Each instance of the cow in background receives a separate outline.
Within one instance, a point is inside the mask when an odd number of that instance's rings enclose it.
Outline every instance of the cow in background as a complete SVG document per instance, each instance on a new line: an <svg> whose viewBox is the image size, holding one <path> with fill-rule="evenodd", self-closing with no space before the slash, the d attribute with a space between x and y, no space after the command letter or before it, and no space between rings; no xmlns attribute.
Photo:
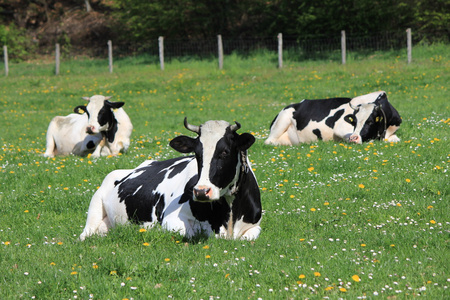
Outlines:
<svg viewBox="0 0 450 300"><path fill-rule="evenodd" d="M265 143L276 145L292 145L303 143L314 142L319 140L330 141L328 140L344 141L361 144L363 142L378 139L396 143L400 140L395 134L402 121L398 112L388 101L385 91L379 91L354 98L336 98L316 100L304 100L300 103L288 105L278 114L271 124L270 133Z"/></svg>
<svg viewBox="0 0 450 300"><path fill-rule="evenodd" d="M259 188L247 155L248 148L254 143L255 139L250 133L237 134L240 123L233 124L223 121L209 121L199 126L188 124L185 118L185 127L199 136L195 137L179 136L170 141L170 146L181 153L189 153L194 152L195 156L185 156L162 161L149 160L134 169L124 170L116 170L107 175L102 184L93 197L90 204L85 228L80 236L80 241L94 234L104 235L111 227L128 222L135 223L150 228L159 223L164 229L177 232L189 238L199 234L214 234L221 238L255 240L261 231L260 224L262 211Z"/></svg>
<svg viewBox="0 0 450 300"><path fill-rule="evenodd" d="M125 102L109 102L110 97L106 97L101 95L97 95L90 97L83 97L83 99L89 102L86 106L75 106L74 113L64 116L58 116L53 118L48 127L46 139L46 150L43 156L50 157L72 154L81 156L85 156L91 153L93 157L112 155L116 155L127 150L130 143L130 138L133 127L130 119L122 107Z"/></svg>

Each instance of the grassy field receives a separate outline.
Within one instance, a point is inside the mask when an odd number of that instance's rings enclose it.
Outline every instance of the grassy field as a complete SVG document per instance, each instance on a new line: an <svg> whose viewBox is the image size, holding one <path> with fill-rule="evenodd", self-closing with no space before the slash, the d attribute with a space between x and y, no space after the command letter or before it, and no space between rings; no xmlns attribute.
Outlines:
<svg viewBox="0 0 450 300"><path fill-rule="evenodd" d="M450 114L448 96L450 77L449 45L413 48L414 63L406 65L406 54L378 53L360 60L350 58L345 66L331 61L284 62L284 69L276 69L276 57L266 54L244 59L235 56L225 57L224 70L218 70L215 62L205 61L169 62L164 72L143 60L123 59L115 62L114 73L109 75L106 62L90 61L63 62L60 76L53 76L53 66L45 64L12 64L9 76L0 79L0 294L2 299L219 299L361 298L400 299L422 296L429 299L449 298L449 175L450 149L449 136ZM236 120L242 124L241 132L252 132L258 139L248 152L261 189L263 209L262 233L255 242L208 239L185 240L182 236L157 229L142 232L136 225L117 227L105 237L92 237L83 242L76 241L84 226L90 199L108 172L120 168L134 168L146 159L165 159L181 155L168 148L168 141L179 134L194 135L182 127L185 115L191 124L200 124L210 119ZM292 147L276 147L263 145L272 119L285 105L305 99L360 95L383 89L404 120L398 134L402 141L394 144L377 141L360 145L329 142L321 142ZM135 124L129 153L114 157L91 158L70 156L44 159L46 129L55 115L65 115L84 102L81 97L95 94L112 95L114 100L127 102L124 107Z"/></svg>

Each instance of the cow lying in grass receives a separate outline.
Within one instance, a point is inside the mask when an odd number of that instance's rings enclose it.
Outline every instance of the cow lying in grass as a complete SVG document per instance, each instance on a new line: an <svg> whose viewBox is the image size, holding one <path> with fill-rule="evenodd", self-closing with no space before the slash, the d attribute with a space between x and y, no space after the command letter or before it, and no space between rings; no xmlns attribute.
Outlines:
<svg viewBox="0 0 450 300"><path fill-rule="evenodd" d="M198 234L212 234L225 238L254 240L259 236L261 215L262 211L259 188L247 155L247 150L256 140L250 133L237 134L239 123L231 125L224 121L209 121L199 126L189 125L185 118L185 127L197 134L197 138L179 136L170 141L170 146L182 153L194 152L194 156L185 156L163 161L148 160L134 169L112 171L104 180L101 186L94 195L90 204L85 228L80 236L80 241L94 234L106 234L109 229L117 224L132 222L149 228L159 223L164 229L177 232L187 237L192 237Z"/></svg>
<svg viewBox="0 0 450 300"><path fill-rule="evenodd" d="M130 119L122 107L125 102L109 102L110 97L99 95L82 98L90 103L85 106L78 106L74 109L74 113L64 116L58 116L53 118L48 127L46 139L46 150L43 156L50 157L72 154L81 156L85 156L90 153L95 157L110 155L117 155L121 151L125 152L128 148L130 143L130 138L133 127Z"/></svg>
<svg viewBox="0 0 450 300"><path fill-rule="evenodd" d="M388 101L385 91L381 91L353 98L336 98L317 100L304 100L300 103L288 105L276 116L271 125L270 134L265 143L276 145L292 145L322 140L327 141L332 140L359 143L377 139L396 143L400 140L395 134L402 121L398 112Z"/></svg>

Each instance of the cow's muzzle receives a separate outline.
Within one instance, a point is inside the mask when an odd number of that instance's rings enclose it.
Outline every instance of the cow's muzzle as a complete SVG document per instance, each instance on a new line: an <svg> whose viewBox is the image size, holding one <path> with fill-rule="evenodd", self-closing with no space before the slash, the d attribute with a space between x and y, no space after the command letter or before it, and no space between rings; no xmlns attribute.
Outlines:
<svg viewBox="0 0 450 300"><path fill-rule="evenodd" d="M210 187L204 186L196 186L198 187L194 187L193 191L195 199L199 201L211 201L212 195L212 190Z"/></svg>
<svg viewBox="0 0 450 300"><path fill-rule="evenodd" d="M94 128L95 130L94 126L90 126L86 127L86 133L90 134L94 134Z"/></svg>
<svg viewBox="0 0 450 300"><path fill-rule="evenodd" d="M349 137L349 142L352 143L361 144L362 142L362 140L360 136L358 135L353 135Z"/></svg>

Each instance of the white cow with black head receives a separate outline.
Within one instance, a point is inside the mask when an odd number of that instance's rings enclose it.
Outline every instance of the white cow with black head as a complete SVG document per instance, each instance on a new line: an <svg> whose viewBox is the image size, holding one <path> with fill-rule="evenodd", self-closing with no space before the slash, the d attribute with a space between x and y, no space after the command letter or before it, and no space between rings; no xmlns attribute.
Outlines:
<svg viewBox="0 0 450 300"><path fill-rule="evenodd" d="M396 143L400 140L396 133L402 121L398 112L388 101L385 91L379 91L353 98L335 98L316 100L304 100L299 103L288 105L276 116L271 125L269 136L265 142L266 144L281 145L292 145L303 143L314 142L320 140L327 141L331 140L352 142L360 144L367 141L378 139Z"/></svg>
<svg viewBox="0 0 450 300"><path fill-rule="evenodd" d="M85 156L90 153L95 157L110 155L116 155L127 150L130 144L130 138L133 127L130 119L122 107L125 102L112 102L108 100L112 97L107 97L100 95L82 98L88 102L87 106L75 106L74 113L67 116L58 116L53 118L48 127L46 141L46 150L43 156L50 157L72 154L81 156Z"/></svg>
<svg viewBox="0 0 450 300"><path fill-rule="evenodd" d="M188 238L203 233L225 238L254 240L260 235L261 205L259 188L247 156L247 150L256 140L250 133L237 134L239 123L231 125L224 121L209 121L199 126L189 125L185 118L185 127L198 134L197 138L179 136L170 141L170 146L182 153L194 152L195 156L187 156L161 161L148 160L135 169L112 171L104 180L101 186L94 195L90 204L85 228L80 236L80 241L94 234L105 234L111 227L128 222L133 222L150 228L159 222L165 230L178 232Z"/></svg>

